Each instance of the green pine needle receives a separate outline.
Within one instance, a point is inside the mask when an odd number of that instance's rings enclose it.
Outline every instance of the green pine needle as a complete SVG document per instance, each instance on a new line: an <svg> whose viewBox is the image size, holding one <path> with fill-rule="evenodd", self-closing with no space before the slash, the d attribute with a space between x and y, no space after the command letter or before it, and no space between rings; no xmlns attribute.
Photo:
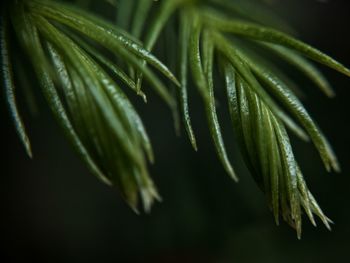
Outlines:
<svg viewBox="0 0 350 263"><path fill-rule="evenodd" d="M140 198L145 211L149 211L154 201L161 199L148 171L147 164L154 161L152 146L141 118L124 92L124 87L129 88L146 101L145 91L140 89L144 78L171 109L175 117L181 112L185 130L194 149L198 147L191 120L188 90L195 86L202 99L210 133L219 159L227 172L235 181L239 181L227 154L216 107L216 94L219 87L215 74L216 68L220 69L221 76L225 81L228 109L239 146L247 166L257 184L264 193L278 225L281 218L296 229L297 237L301 237L303 212L316 227L315 214L329 230L331 220L324 214L308 188L293 151L287 129L294 133L304 140L311 140L318 151L327 170L340 172L340 166L329 143L315 122L297 97L303 91L294 80L265 54L271 54L280 59L281 63L287 63L311 80L326 96L333 97L335 93L326 78L308 59L314 60L350 77L350 70L329 56L284 32L295 32L292 28L268 10L250 1L208 0L172 0L154 1L150 0L108 1L116 11L117 26L81 9L89 7L90 1L76 1L80 7L56 1L42 0L27 0L8 3L9 14L1 17L1 57L5 96L17 132L29 156L33 154L16 101L15 90L17 77L12 73L18 59L11 49L10 39L16 39L30 60L48 104L66 136L93 174L108 185L116 187L133 210L137 213ZM161 43L166 43L165 50L173 53L167 56L169 68L150 51ZM158 74L176 87L176 93L171 92ZM170 68L177 69L175 74Z"/></svg>

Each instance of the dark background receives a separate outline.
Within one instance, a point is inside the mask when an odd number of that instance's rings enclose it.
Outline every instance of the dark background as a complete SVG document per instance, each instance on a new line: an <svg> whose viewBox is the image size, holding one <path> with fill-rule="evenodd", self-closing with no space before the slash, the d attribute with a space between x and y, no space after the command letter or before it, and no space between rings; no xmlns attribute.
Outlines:
<svg viewBox="0 0 350 263"><path fill-rule="evenodd" d="M102 184L89 174L87 170L68 145L43 102L38 117L32 118L25 112L34 153L34 160L28 160L18 140L6 109L3 94L1 94L1 184L1 230L0 262L213 262L348 262L350 248L349 173L349 111L350 79L326 68L321 67L336 89L338 96L330 101L305 81L305 104L330 140L340 160L343 170L341 174L326 174L317 153L310 145L293 140L295 152L311 189L327 215L336 222L331 233L320 224L315 230L305 217L302 240L297 240L295 232L283 223L277 227L261 193L256 186L244 166L235 146L227 114L222 108L222 125L231 157L240 176L240 181L237 185L227 176L217 159L209 135L198 94L191 91L191 111L199 145L199 153L192 151L187 138L175 136L170 115L165 106L155 95L150 97L152 102L147 105L138 105L154 146L157 161L150 169L164 201L155 205L151 214L137 216L126 206L115 191ZM349 34L350 12L350 0L317 1L312 0L269 1L276 10L299 31L302 39L344 63L350 67Z"/></svg>

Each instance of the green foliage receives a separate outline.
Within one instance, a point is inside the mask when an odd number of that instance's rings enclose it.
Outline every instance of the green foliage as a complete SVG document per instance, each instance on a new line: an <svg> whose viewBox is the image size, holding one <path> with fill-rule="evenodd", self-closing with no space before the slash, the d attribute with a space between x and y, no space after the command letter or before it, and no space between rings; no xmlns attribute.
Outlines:
<svg viewBox="0 0 350 263"><path fill-rule="evenodd" d="M17 40L28 55L49 105L68 138L94 174L107 184L117 187L130 206L137 212L139 194L143 202L145 210L149 210L153 201L160 198L147 170L147 160L153 161L152 147L140 117L123 91L121 84L147 100L141 85L144 78L165 102L176 117L178 103L185 129L193 148L197 151L197 143L191 123L188 94L192 79L202 100L211 136L219 158L227 172L234 180L239 181L227 154L216 108L216 94L218 87L215 71L219 71L224 79L229 111L237 139L246 164L258 185L265 194L278 225L280 216L294 228L300 238L303 210L315 226L314 213L329 228L330 219L325 216L308 188L294 156L287 129L306 141L311 140L318 151L327 170L340 171L337 159L327 140L295 94L298 85L269 58L270 53L293 66L312 81L329 97L334 96L334 92L326 79L308 59L319 62L350 77L350 70L320 51L283 32L295 31L268 10L251 1L205 0L165 0L157 2L146 0L113 2L117 10L117 27L76 7L56 1L40 0L16 1L10 5L10 15L3 17L1 35L2 68L6 97L17 131L30 156L31 154L29 140L16 105L14 86L16 79L13 74L9 34L14 31ZM151 52L162 36L172 45L169 65L175 65L178 78L160 61ZM178 102L171 92L149 66L159 72L176 87ZM88 6L90 1L79 1Z"/></svg>
<svg viewBox="0 0 350 263"><path fill-rule="evenodd" d="M5 86L8 91L8 98L18 131L30 154L30 146L17 110L13 94L14 86L11 70L10 63L8 30L13 27L18 40L28 55L49 105L68 138L94 174L104 182L118 188L123 196L133 209L137 210L138 198L140 193L144 204L145 210L149 210L154 198L159 199L157 191L147 172L147 158L153 162L153 156L151 144L142 122L139 116L119 85L115 82L98 62L106 66L127 86L135 90L135 83L114 61L107 58L102 51L95 49L104 47L123 60L141 71L155 89L170 106L174 105L173 99L163 84L148 67L142 65L139 59L143 59L160 71L177 84L176 79L166 67L128 34L101 20L71 6L54 2L40 1L23 1L11 6L10 15L2 31L4 70L7 81Z"/></svg>
<svg viewBox="0 0 350 263"><path fill-rule="evenodd" d="M264 42L257 44L267 47L310 77L327 95L333 95L332 91L325 79L310 63L293 50L335 69L349 76L349 70L323 53L281 32L240 19L232 19L212 9L194 6L184 11L182 18L187 20L183 23L189 25L189 43L188 50L193 78L204 101L211 133L219 156L229 174L233 175L231 166L228 161L215 111L215 101L213 87L213 71L215 58L218 62L226 81L226 86L229 108L234 128L246 163L259 187L263 190L272 209L277 223L279 222L279 215L292 226L296 228L299 238L301 234L301 207L303 207L311 222L315 223L312 213L317 214L328 228L330 221L323 213L307 187L293 153L285 125L301 137L305 139L309 136L318 150L327 170L340 170L337 160L328 142L296 96L295 96L274 66L264 57L258 56L247 42L251 40Z"/></svg>

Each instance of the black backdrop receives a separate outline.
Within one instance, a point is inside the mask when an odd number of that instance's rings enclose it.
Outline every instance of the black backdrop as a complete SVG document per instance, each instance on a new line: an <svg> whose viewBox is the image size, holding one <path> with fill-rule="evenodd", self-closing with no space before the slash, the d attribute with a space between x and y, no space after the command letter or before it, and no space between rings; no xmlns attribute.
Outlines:
<svg viewBox="0 0 350 263"><path fill-rule="evenodd" d="M34 151L34 159L30 160L26 157L12 126L1 94L1 172L1 217L0 239L4 242L0 247L0 261L5 262L209 262L338 262L347 260L350 246L350 218L348 190L350 184L349 143L350 128L348 115L350 92L350 79L330 70L321 67L336 88L337 98L330 100L324 97L313 87L305 82L306 106L318 122L333 145L342 165L343 173L329 175L324 171L316 151L309 145L294 140L296 156L303 169L310 188L327 214L336 222L331 233L321 225L315 230L305 218L303 238L298 241L293 230L284 224L277 227L263 197L248 174L235 147L228 118L222 109L223 127L228 147L241 180L237 185L227 177L217 159L207 131L200 101L195 91L189 93L192 99L191 108L199 145L199 153L193 153L185 136L175 137L169 113L156 96L151 96L152 103L146 105L138 104L155 149L156 163L150 168L164 201L155 205L151 214L136 216L122 201L115 191L103 185L90 175L62 136L57 125L53 122L44 102L40 101L40 115L33 119L25 112ZM275 0L273 6L281 14L299 31L302 39L350 66L350 38L348 32L350 20L350 1L344 0L323 1L309 0Z"/></svg>

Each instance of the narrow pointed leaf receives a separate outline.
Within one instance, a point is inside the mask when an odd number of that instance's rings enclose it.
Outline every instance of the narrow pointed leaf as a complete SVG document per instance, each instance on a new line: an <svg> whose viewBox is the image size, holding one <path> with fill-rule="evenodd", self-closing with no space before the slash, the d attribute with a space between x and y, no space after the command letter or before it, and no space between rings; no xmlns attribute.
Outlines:
<svg viewBox="0 0 350 263"><path fill-rule="evenodd" d="M205 106L211 134L219 157L224 167L229 175L236 181L239 181L236 175L228 158L225 147L217 114L216 110L215 101L214 91L213 74L213 66L214 46L211 41L211 37L209 32L204 32L202 41L203 45L202 52L203 50L203 71L205 75L206 81L206 86L199 90L204 91L209 94L209 100L204 99ZM208 95L204 95L203 98L207 98Z"/></svg>
<svg viewBox="0 0 350 263"><path fill-rule="evenodd" d="M297 53L289 49L274 44L264 43L263 45L290 64L294 66L307 76L310 80L314 82L315 85L319 87L322 92L329 97L334 97L335 93L330 84L321 72L310 62L306 59L301 56Z"/></svg>
<svg viewBox="0 0 350 263"><path fill-rule="evenodd" d="M137 38L140 38L146 19L152 5L153 1L151 0L139 0L136 6L135 12L134 12L132 24L131 29L131 34Z"/></svg>
<svg viewBox="0 0 350 263"><path fill-rule="evenodd" d="M23 121L18 109L16 100L14 79L9 47L8 29L8 25L5 21L5 17L2 17L1 22L1 56L2 72L4 80L4 84L5 94L7 101L8 107L16 129L18 135L21 141L24 146L29 157L32 158L32 154L30 142L27 134L25 128Z"/></svg>
<svg viewBox="0 0 350 263"><path fill-rule="evenodd" d="M44 94L47 100L50 107L59 123L63 129L66 135L74 146L81 157L85 161L92 172L102 181L110 186L112 184L108 178L103 174L97 164L91 158L89 153L85 147L82 143L79 137L76 133L69 119L67 114L54 86L51 76L47 73L46 69L41 66L42 64L36 63L37 56L31 56L32 62L41 85ZM35 55L40 55L43 60L45 56L38 38L37 32L34 27L28 24L28 28L31 28L30 32L32 32L33 36L32 41L36 41L31 44L37 47L37 52L35 52Z"/></svg>
<svg viewBox="0 0 350 263"><path fill-rule="evenodd" d="M102 55L101 56L100 52L90 45L84 42L83 40L73 36L73 34L70 34L70 37L86 51L91 55L99 62L105 66L112 72L125 84L134 91L136 92L136 86L134 82L124 71L124 70L114 63ZM142 97L145 102L147 101L146 96L142 91L138 94Z"/></svg>
<svg viewBox="0 0 350 263"><path fill-rule="evenodd" d="M292 34L296 34L296 30L289 25L285 20L278 16L268 8L256 1L242 0L237 0L233 1L229 0L210 0L210 1L221 7L226 11L230 11L230 13L234 13L239 15L246 19L253 21L266 26L270 26Z"/></svg>
<svg viewBox="0 0 350 263"><path fill-rule="evenodd" d="M350 77L350 70L340 63L329 56L314 48L286 34L271 28L260 26L256 24L252 23L245 22L238 20L226 19L217 15L213 15L207 11L206 14L207 19L205 19L210 25L215 27L224 32L228 32L239 35L262 41L269 42L290 48L297 51L315 61L325 65L346 75Z"/></svg>
<svg viewBox="0 0 350 263"><path fill-rule="evenodd" d="M188 65L188 48L189 48L188 44L190 33L189 22L185 14L182 13L180 19L180 28L179 47L180 51L179 60L180 83L179 94L182 114L183 120L187 134L194 149L197 150L197 145L196 140L191 123L191 119L189 114L188 97L187 91Z"/></svg>
<svg viewBox="0 0 350 263"><path fill-rule="evenodd" d="M145 37L144 46L146 50L150 51L152 50L154 45L171 14L172 14L178 5L182 0L173 0L169 1L163 1L160 5L160 7L158 11L149 28ZM142 81L143 77L141 72L137 72L136 77L136 85L138 90L141 90ZM143 64L146 64L146 61L142 61Z"/></svg>
<svg viewBox="0 0 350 263"><path fill-rule="evenodd" d="M111 27L110 29L105 26L106 23L101 24L96 21L92 21L60 4L49 2L45 2L40 4L36 4L38 0L30 2L32 12L39 14L50 19L53 19L82 33L95 41L101 45L119 54L120 49L125 49L142 59L156 68L177 85L179 85L179 83L175 76L171 73L167 67L163 64L153 55L138 43L127 37L119 33Z"/></svg>
<svg viewBox="0 0 350 263"><path fill-rule="evenodd" d="M261 86L249 69L247 64L243 61L235 49L229 44L225 38L220 35L216 34L213 37L218 38L215 42L218 49L232 64L247 83L256 93L271 109L278 117L282 119L287 126L298 136L302 139L307 141L308 137L306 133L285 113L279 107Z"/></svg>
<svg viewBox="0 0 350 263"><path fill-rule="evenodd" d="M297 97L292 93L291 93L286 85L274 75L272 74L266 69L258 65L248 58L248 57L241 53L241 57L243 57L257 76L263 80L274 94L288 109L300 122L309 134L315 145L319 151L323 161L328 171L332 168L336 171L339 171L339 165L336 157L330 145L308 113L303 106Z"/></svg>

